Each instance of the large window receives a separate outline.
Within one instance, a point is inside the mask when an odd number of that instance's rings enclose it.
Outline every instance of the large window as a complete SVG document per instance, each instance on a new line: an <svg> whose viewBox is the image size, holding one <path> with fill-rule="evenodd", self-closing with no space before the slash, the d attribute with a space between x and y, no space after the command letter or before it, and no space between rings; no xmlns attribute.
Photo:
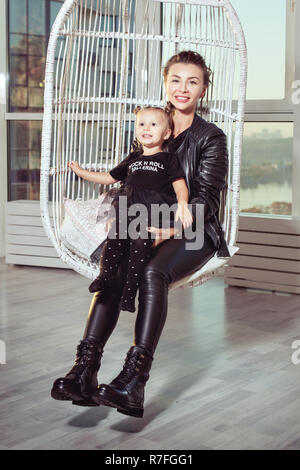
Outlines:
<svg viewBox="0 0 300 470"><path fill-rule="evenodd" d="M249 3L242 0L232 0L242 24L247 44L249 64L244 139L243 146L241 176L241 193L240 206L241 212L248 212L268 214L292 215L292 174L293 152L293 115L290 96L292 91L293 72L294 68L293 59L293 13L291 9L292 2L284 0L253 0Z"/></svg>
<svg viewBox="0 0 300 470"><path fill-rule="evenodd" d="M241 178L241 212L252 212L266 214L292 214L293 114L290 97L294 70L293 57L293 14L290 0L231 0L241 20L247 41L249 64L247 96ZM9 116L8 120L9 144L8 156L10 173L8 176L9 200L20 199L39 199L39 167L38 162L41 137L44 85L44 74L46 50L51 26L62 4L62 0L8 0L9 100L8 104ZM111 90L103 81L101 93L105 94L114 91L118 88L118 69L115 65L111 67ZM154 75L149 83L159 83L160 77ZM109 22L105 27L113 29L113 24ZM125 135L130 142L132 133ZM133 77L127 84L131 88ZM140 80L137 86L143 86ZM130 48L129 61L132 52Z"/></svg>
<svg viewBox="0 0 300 470"><path fill-rule="evenodd" d="M45 66L47 47L51 27L64 0L8 0L8 64L9 68L8 119L8 200L27 199L39 199L40 161ZM102 96L113 96L119 94L120 73L121 67L117 60L121 61L121 53L117 50L119 41L110 39L106 40L113 47L110 58L107 53L103 39L93 41L92 70L87 79L81 82L81 92L94 89ZM107 14L107 9L102 9L102 16L96 15L96 10L92 10L91 21L88 27L92 30L96 27L102 30L113 31L119 27L120 0L115 0L107 5L113 10L113 15ZM102 141L102 150L113 153L112 135L104 126L100 131L99 146ZM86 40L77 43L73 69L77 60L81 67L86 67ZM61 54L64 38L59 37L57 42L56 55L56 67L61 68L64 59ZM96 133L91 134L91 126L88 122L86 133L87 148L89 148L89 139L96 139ZM125 142L131 141L133 136L133 129L125 129ZM133 42L130 41L128 54L129 68L131 68ZM128 75L128 88L135 88L135 77ZM101 77L100 62L105 68L105 79ZM130 15L129 32L133 27L133 14ZM97 108L98 112L106 112L104 106ZM131 1L132 11L134 11L135 2ZM95 2L94 6L99 6L99 2ZM83 129L79 127L79 133Z"/></svg>
<svg viewBox="0 0 300 470"><path fill-rule="evenodd" d="M53 19L61 5L60 0L9 0L9 35L8 39L9 59L9 100L8 107L10 112L37 112L42 111L43 107L44 77L44 71L47 41L49 36L49 32Z"/></svg>
<svg viewBox="0 0 300 470"><path fill-rule="evenodd" d="M11 114L8 123L8 200L28 199L39 200L40 160L41 138L42 120L29 120L30 113L42 113L43 107L45 59L48 39L51 26L62 4L62 0L8 0L8 58L9 76L8 109Z"/></svg>

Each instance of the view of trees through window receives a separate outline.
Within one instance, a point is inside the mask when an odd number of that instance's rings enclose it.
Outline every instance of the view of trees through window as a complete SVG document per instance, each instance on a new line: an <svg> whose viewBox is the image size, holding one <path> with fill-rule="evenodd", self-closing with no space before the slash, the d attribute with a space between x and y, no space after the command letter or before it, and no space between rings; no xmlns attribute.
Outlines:
<svg viewBox="0 0 300 470"><path fill-rule="evenodd" d="M245 126L242 160L241 183L241 191L240 208L241 212L247 212L271 214L290 215L292 207L292 162L293 140L293 123L280 122L248 123Z"/></svg>

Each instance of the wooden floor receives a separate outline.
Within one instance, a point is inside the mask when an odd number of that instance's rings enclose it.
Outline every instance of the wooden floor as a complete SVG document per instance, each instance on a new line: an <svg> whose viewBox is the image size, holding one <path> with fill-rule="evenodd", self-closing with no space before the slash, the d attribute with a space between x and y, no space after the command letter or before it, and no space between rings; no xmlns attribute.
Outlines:
<svg viewBox="0 0 300 470"><path fill-rule="evenodd" d="M6 343L7 363L1 366L0 404L1 408L0 449L130 449L178 449L183 450L208 449L300 449L300 366L291 362L293 340L300 340L300 295L282 295L225 286L221 277L196 288L170 292L168 318L156 351L150 378L146 388L145 413L142 419L127 417L108 407L88 408L77 407L68 402L58 402L49 397L53 380L68 372L73 363L76 347L82 336L91 295L87 289L90 281L69 270L5 265L3 257L0 262L1 290L1 326L0 339ZM121 312L120 320L106 347L99 376L100 382L108 382L120 371L127 351L131 345L135 314Z"/></svg>

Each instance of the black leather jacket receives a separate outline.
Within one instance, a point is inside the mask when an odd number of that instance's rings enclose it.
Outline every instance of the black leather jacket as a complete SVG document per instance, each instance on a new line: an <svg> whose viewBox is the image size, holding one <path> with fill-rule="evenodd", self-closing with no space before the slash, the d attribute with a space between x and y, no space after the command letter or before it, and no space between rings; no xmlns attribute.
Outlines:
<svg viewBox="0 0 300 470"><path fill-rule="evenodd" d="M220 195L222 190L227 187L228 158L227 143L226 136L222 130L213 123L208 122L196 114L195 115L192 124L185 135L184 139L175 151L179 158L186 176L186 183L188 187L190 196L189 203L193 205L193 215L195 218L195 204L204 204L204 214L205 230L212 239L217 250L217 256L222 257L228 257L230 256L221 225L219 221L220 199ZM172 151L172 144L169 150Z"/></svg>

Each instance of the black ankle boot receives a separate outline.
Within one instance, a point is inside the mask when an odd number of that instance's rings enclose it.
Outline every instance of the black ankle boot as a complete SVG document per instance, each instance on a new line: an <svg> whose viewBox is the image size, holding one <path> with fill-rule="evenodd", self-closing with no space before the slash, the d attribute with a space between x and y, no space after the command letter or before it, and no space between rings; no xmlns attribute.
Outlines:
<svg viewBox="0 0 300 470"><path fill-rule="evenodd" d="M85 406L99 406L91 398L92 394L97 388L98 383L97 378L97 374L100 367L102 354L103 354L103 347L91 339L83 339L77 347L77 353L74 365L65 377L56 379L51 390L51 397L57 400L72 400L74 404Z"/></svg>
<svg viewBox="0 0 300 470"><path fill-rule="evenodd" d="M128 352L123 368L119 375L109 384L100 384L97 390L93 395L94 401L100 404L117 408L120 413L136 417L142 417L144 411L143 407L144 401L144 388L146 383L149 378L149 373L153 359L143 348L136 346L132 346Z"/></svg>

